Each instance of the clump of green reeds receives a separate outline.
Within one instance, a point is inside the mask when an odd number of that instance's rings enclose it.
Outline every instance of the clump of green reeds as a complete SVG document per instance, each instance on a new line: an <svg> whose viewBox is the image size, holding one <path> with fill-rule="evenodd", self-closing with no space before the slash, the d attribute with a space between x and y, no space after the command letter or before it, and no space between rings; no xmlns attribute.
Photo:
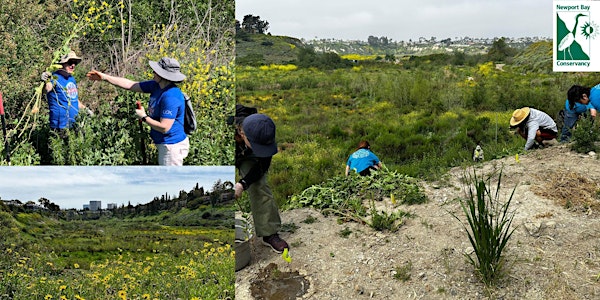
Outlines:
<svg viewBox="0 0 600 300"><path fill-rule="evenodd" d="M452 215L460 221L467 233L470 242L473 248L476 259L469 254L465 254L468 260L475 268L484 283L488 285L495 283L503 273L504 259L502 254L515 228L510 228L515 214L508 210L515 192L514 188L506 202L501 203L499 194L502 177L502 170L497 175L497 181L495 190L490 189L493 185L492 180L495 176L496 172L485 178L480 178L474 171L473 176L466 176L466 181L469 185L467 198L461 201L461 206L467 220L467 225L454 214Z"/></svg>

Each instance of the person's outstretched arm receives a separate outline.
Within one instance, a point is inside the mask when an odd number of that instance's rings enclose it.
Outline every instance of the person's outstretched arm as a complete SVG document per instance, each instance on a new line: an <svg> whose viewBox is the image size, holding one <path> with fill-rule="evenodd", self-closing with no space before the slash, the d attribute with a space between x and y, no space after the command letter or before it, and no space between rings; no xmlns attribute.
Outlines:
<svg viewBox="0 0 600 300"><path fill-rule="evenodd" d="M106 81L118 87L135 92L143 92L138 82L131 80L126 78L113 76L100 72L96 70L92 70L85 75L91 80L98 81Z"/></svg>

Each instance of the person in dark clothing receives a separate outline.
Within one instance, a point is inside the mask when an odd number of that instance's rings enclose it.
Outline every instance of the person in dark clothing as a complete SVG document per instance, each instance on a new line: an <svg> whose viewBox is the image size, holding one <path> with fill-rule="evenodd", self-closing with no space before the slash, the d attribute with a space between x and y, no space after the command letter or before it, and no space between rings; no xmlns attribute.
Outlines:
<svg viewBox="0 0 600 300"><path fill-rule="evenodd" d="M236 122L239 122L236 133L236 156L235 163L241 179L235 185L235 197L239 198L245 190L248 194L254 223L255 232L258 237L262 237L261 242L270 247L277 253L281 253L290 246L278 236L278 232L281 226L281 220L278 207L267 181L267 173L270 167L273 155L278 152L275 140L275 125L271 118L263 114L254 113Z"/></svg>

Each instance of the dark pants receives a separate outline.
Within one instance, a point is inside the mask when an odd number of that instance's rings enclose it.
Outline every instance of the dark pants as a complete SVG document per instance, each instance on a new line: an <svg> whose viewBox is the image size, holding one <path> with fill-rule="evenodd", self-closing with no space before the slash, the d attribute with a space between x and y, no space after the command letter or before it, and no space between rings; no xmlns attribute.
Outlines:
<svg viewBox="0 0 600 300"><path fill-rule="evenodd" d="M363 176L367 176L371 174L371 170L378 170L373 166L368 167L370 168L364 169L364 170L359 172L359 175Z"/></svg>
<svg viewBox="0 0 600 300"><path fill-rule="evenodd" d="M569 112L565 110L564 113L563 123L564 122L561 132L561 139L560 137L561 142L567 142L570 140L571 136L571 131L574 126L579 118L580 114L572 112Z"/></svg>
<svg viewBox="0 0 600 300"><path fill-rule="evenodd" d="M249 200L254 223L255 234L260 237L269 236L278 232L281 226L281 221L278 206L274 198L271 190L267 182L267 176L265 173L260 180L251 184L247 190ZM243 178L252 168L256 164L251 160L245 160L239 164L238 170L241 178Z"/></svg>

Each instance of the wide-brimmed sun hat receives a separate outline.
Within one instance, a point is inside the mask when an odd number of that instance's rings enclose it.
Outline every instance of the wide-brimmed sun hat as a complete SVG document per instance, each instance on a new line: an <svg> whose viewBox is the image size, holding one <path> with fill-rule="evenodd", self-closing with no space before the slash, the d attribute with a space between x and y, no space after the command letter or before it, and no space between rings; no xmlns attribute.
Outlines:
<svg viewBox="0 0 600 300"><path fill-rule="evenodd" d="M76 62L74 63L78 64L80 61L81 63L82 58L78 57L74 51L72 50L67 54L62 56L58 62L58 64L62 64L66 63L71 60Z"/></svg>
<svg viewBox="0 0 600 300"><path fill-rule="evenodd" d="M272 156L278 152L275 137L276 130L275 125L271 118L263 114L252 114L243 120L242 126L244 134L250 143L254 155L258 157L268 157Z"/></svg>
<svg viewBox="0 0 600 300"><path fill-rule="evenodd" d="M528 107L523 107L523 108L515 110L510 120L510 125L514 127L514 126L518 126L521 122L527 118L530 112L530 108Z"/></svg>
<svg viewBox="0 0 600 300"><path fill-rule="evenodd" d="M154 61L150 61L149 64L154 71L161 77L167 80L174 82L180 82L184 80L186 76L180 72L180 66L179 62L175 59L166 57L162 57L158 62Z"/></svg>

